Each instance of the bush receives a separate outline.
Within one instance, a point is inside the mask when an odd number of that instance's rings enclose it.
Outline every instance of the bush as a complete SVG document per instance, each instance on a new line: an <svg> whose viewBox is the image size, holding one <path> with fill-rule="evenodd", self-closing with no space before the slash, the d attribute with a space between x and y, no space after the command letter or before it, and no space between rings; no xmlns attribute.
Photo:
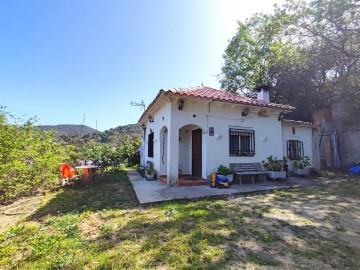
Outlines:
<svg viewBox="0 0 360 270"><path fill-rule="evenodd" d="M227 175L232 174L232 172L228 167L221 165L220 165L217 170L217 174L222 175Z"/></svg>
<svg viewBox="0 0 360 270"><path fill-rule="evenodd" d="M0 107L0 203L15 199L16 198L29 195L48 188L58 185L60 176L59 169L60 163L68 160L69 154L71 152L70 148L66 146L62 146L54 139L53 132L43 131L34 126L36 119L32 118L19 124L21 120L17 119L13 116L9 116L15 124L9 124L7 120L7 114Z"/></svg>
<svg viewBox="0 0 360 270"><path fill-rule="evenodd" d="M308 156L303 156L305 157L301 157L297 158L297 159L294 163L294 168L301 169L303 169L307 167L311 166L310 159L310 157Z"/></svg>
<svg viewBox="0 0 360 270"><path fill-rule="evenodd" d="M118 165L122 164L126 166L132 166L136 165L140 163L140 154L139 149L141 142L140 138L132 139L128 137L124 136L121 142L115 147L108 143L99 143L91 142L83 144L80 148L80 152L83 158L91 160L96 160L103 164L107 166L112 165Z"/></svg>
<svg viewBox="0 0 360 270"><path fill-rule="evenodd" d="M284 155L283 159L277 159L277 157L273 157L272 155L268 157L267 156L267 161L262 161L263 166L269 170L272 171L281 171L284 165L287 165L287 159Z"/></svg>

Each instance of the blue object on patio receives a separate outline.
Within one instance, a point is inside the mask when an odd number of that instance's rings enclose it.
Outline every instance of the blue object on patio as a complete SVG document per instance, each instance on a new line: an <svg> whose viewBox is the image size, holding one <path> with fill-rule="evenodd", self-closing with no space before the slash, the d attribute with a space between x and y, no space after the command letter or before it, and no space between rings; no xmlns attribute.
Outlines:
<svg viewBox="0 0 360 270"><path fill-rule="evenodd" d="M220 175L217 175L215 181L216 186L219 187L224 187L228 188L229 184L229 183L228 179L224 176Z"/></svg>
<svg viewBox="0 0 360 270"><path fill-rule="evenodd" d="M351 166L348 170L348 173L355 174L360 174L360 165L353 165L355 166Z"/></svg>

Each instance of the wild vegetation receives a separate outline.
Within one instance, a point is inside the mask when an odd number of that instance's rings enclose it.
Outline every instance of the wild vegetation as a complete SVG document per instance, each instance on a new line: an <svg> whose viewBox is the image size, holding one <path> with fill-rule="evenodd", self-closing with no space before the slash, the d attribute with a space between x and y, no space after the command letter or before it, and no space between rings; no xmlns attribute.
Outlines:
<svg viewBox="0 0 360 270"><path fill-rule="evenodd" d="M74 149L70 146L63 146L53 138L53 132L43 131L35 128L33 124L36 119L29 119L25 121L21 121L6 113L1 111L0 114L0 202L8 201L19 197L35 193L52 187L58 184L59 172L59 164L70 159L69 153ZM10 117L17 124L12 124L8 123L7 117Z"/></svg>
<svg viewBox="0 0 360 270"><path fill-rule="evenodd" d="M81 156L87 159L94 160L99 162L106 166L110 166L111 165L116 166L129 167L137 165L140 163L140 154L139 149L141 142L140 138L131 139L128 137L123 137L122 141L120 141L115 147L108 143L100 143L90 142L82 144L79 149Z"/></svg>
<svg viewBox="0 0 360 270"><path fill-rule="evenodd" d="M325 178L317 179L319 186L247 196L235 196L212 199L174 201L144 206L138 205L135 195L124 171L109 171L88 185L76 184L52 194L47 194L37 206L20 221L5 229L1 227L9 217L0 213L0 258L0 269L201 269L357 269L360 265L360 222L358 216L360 209L360 179L355 177Z"/></svg>
<svg viewBox="0 0 360 270"><path fill-rule="evenodd" d="M338 102L346 103L344 107L351 121L360 121L354 116L360 109L360 6L358 0L313 0L309 1L295 0L287 0L283 6L275 6L273 14L256 14L243 22L239 22L237 33L231 40L224 54L224 63L220 77L220 81L224 90L253 97L255 87L266 85L271 86L271 95L272 101L287 103L294 105L297 109L290 117L299 120L310 120L314 111Z"/></svg>
<svg viewBox="0 0 360 270"><path fill-rule="evenodd" d="M58 186L60 175L59 167L61 163L66 162L73 166L77 165L82 160L88 159L95 160L105 166L113 165L120 166L133 166L139 164L139 157L140 137L135 135L135 132L128 136L124 132L119 140L106 143L96 138L87 141L78 135L72 136L68 135L69 141L64 141L62 136L56 137L54 131L41 129L36 126L36 119L32 118L25 120L20 119L6 112L1 107L0 114L0 203L4 203L21 197L45 191Z"/></svg>

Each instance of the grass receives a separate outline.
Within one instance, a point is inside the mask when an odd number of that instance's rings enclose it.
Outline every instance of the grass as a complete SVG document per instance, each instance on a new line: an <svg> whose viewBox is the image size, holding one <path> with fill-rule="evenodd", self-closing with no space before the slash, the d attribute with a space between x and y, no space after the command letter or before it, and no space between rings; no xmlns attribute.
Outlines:
<svg viewBox="0 0 360 270"><path fill-rule="evenodd" d="M360 182L359 178L338 179L329 185L277 192L264 195L241 196L229 198L190 200L181 200L146 206L140 206L124 171L112 171L106 173L99 179L86 185L77 184L46 196L39 207L30 215L4 230L0 236L0 269L242 269L292 268L323 269L358 269L360 265L360 221L358 217L360 210Z"/></svg>

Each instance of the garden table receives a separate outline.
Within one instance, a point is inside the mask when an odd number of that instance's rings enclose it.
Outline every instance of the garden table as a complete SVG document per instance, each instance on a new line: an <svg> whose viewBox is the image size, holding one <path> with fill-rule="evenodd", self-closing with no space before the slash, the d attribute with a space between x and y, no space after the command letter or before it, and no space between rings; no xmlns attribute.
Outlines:
<svg viewBox="0 0 360 270"><path fill-rule="evenodd" d="M82 169L83 172L82 177L83 182L86 183L93 179L94 179L96 170L99 167L97 166L86 165L84 166L78 166L74 168L78 169Z"/></svg>

